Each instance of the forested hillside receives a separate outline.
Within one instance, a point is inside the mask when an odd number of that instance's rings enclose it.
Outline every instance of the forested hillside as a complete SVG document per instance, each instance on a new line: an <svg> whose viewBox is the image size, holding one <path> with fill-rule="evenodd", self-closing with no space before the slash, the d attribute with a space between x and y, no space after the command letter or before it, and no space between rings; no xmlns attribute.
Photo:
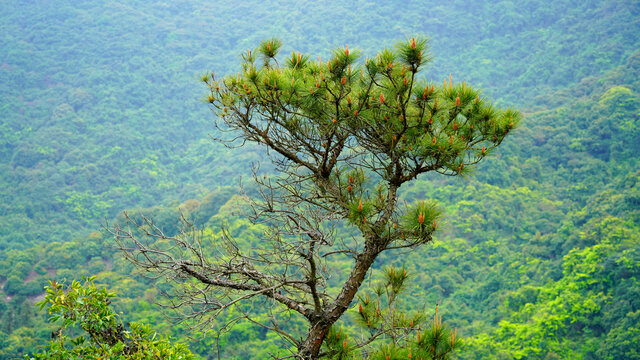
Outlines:
<svg viewBox="0 0 640 360"><path fill-rule="evenodd" d="M240 53L275 35L284 41L283 55L295 49L316 58L346 44L369 55L416 34L430 36L433 60L427 67L427 78L439 82L451 75L481 89L499 105L518 107L526 116L515 133L470 176L460 180L427 175L403 191L410 200L437 199L447 220L434 243L413 252L386 254L373 267L404 264L414 277L403 304L409 310L431 309L439 302L446 322L457 327L467 343L458 356L463 359L640 359L640 132L640 4L633 1L504 1L500 3L461 1L314 3L288 1L212 4L187 0L170 2L8 1L0 3L0 312L0 359L14 359L44 347L53 329L32 304L42 296L47 280L70 281L89 274L120 296L115 305L129 321L146 321L165 334L185 338L184 326L173 327L153 303L161 298L152 282L132 274L132 266L120 258L100 225L120 220L122 209L151 216L168 233L178 232L181 212L216 235L223 224L248 245L260 241L261 228L236 215L240 178L251 192L249 164L260 161L266 174L274 170L262 148L229 149L209 139L216 134L212 114L202 100L206 92L198 78L209 70L223 75L239 70ZM223 358L266 358L281 347L278 337L242 323L216 341L215 331L191 341L191 350L206 359ZM356 336L350 316L342 324Z"/></svg>

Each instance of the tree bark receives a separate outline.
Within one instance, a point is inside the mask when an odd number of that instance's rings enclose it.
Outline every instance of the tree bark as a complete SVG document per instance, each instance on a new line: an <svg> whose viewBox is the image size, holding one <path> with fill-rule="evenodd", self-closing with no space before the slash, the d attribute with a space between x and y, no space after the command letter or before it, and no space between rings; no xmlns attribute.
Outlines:
<svg viewBox="0 0 640 360"><path fill-rule="evenodd" d="M358 256L351 272L336 300L324 309L324 311L311 321L309 331L307 337L301 344L298 350L298 355L300 359L309 360L315 360L319 358L321 347L326 335L331 327L342 315L348 308L365 278L366 274L378 255L386 246L381 239L369 239L366 244L364 250Z"/></svg>
<svg viewBox="0 0 640 360"><path fill-rule="evenodd" d="M299 350L298 355L300 359L309 360L314 360L319 359L320 349L321 351L321 346L324 341L325 337L333 323L329 324L323 320L311 325L309 332L306 339L304 341L300 346Z"/></svg>

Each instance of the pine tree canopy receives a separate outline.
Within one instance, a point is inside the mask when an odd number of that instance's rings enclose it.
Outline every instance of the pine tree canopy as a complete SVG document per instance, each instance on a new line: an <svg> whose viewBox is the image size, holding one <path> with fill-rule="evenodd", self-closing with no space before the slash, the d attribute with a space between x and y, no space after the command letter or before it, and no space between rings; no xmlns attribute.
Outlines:
<svg viewBox="0 0 640 360"><path fill-rule="evenodd" d="M263 143L283 156L286 164L304 168L321 177L327 177L331 171L340 171L348 167L349 159L358 158L363 166L384 180L399 185L427 171L435 171L448 175L462 174L493 150L519 122L521 116L517 111L496 109L475 89L463 82L454 84L450 76L441 83L428 82L419 76L420 69L430 61L427 40L422 37L397 44L394 50L385 49L372 58L362 59L360 51L345 48L334 50L331 59L312 61L309 56L294 52L281 63L275 58L282 45L276 38L263 42L256 51L249 51L243 55L242 72L216 80L213 74L203 77L211 91L208 100L217 110L227 128L241 131L242 140Z"/></svg>
<svg viewBox="0 0 640 360"><path fill-rule="evenodd" d="M145 270L179 283L176 304L187 304L199 309L191 317L206 318L205 313L215 314L253 297L266 297L272 300L272 313L278 314L294 312L302 316L310 326L305 338L288 333L278 324L262 324L283 336L301 359L317 359L328 331L350 306L374 261L384 251L401 248L413 248L429 242L437 229L440 211L432 201L424 200L406 206L398 191L402 185L432 171L451 176L462 175L496 148L521 119L517 111L496 109L474 89L464 83L454 84L450 76L441 85L421 79L418 72L430 60L426 38L413 38L363 61L359 51L345 47L334 51L329 59L311 60L309 56L295 52L285 59L276 59L282 44L278 39L264 40L257 49L243 54L242 72L217 79L213 73L202 77L210 90L207 100L218 114L217 127L233 134L228 146L241 146L247 142L262 143L273 156L278 172L275 176L263 177L253 173L260 199L246 197L249 220L266 226L262 241L251 249L243 248L229 231L213 242L215 249L209 249L195 229L189 227L177 237L168 237L148 219L141 223L128 218L129 227L116 227L112 232L127 259ZM350 262L350 271L339 278L344 281L337 292L328 286L337 260ZM169 240L175 246L162 248L163 241L147 243L141 237ZM356 236L347 236L338 228L350 231ZM182 284L184 277L193 281Z"/></svg>

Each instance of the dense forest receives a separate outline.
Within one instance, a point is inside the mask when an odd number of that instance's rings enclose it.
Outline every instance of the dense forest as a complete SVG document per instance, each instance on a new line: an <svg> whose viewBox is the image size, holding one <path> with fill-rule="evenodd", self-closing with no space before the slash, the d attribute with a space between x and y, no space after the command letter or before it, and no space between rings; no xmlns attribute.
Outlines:
<svg viewBox="0 0 640 360"><path fill-rule="evenodd" d="M408 311L423 311L429 316L437 303L445 321L464 337L464 348L456 354L460 359L640 359L640 65L640 3L629 1L505 1L498 3L459 0L441 4L434 1L377 3L368 1L307 3L290 1L211 4L187 0L169 2L11 1L0 2L0 116L0 359L16 359L43 349L56 328L34 304L43 298L49 280L68 283L83 276L96 276L95 283L117 293L112 305L128 321L141 321L173 339L188 343L192 352L203 359L262 359L283 351L280 337L245 322L221 333L232 313L211 322L209 331L192 333L187 322L176 326L155 303L164 301L156 284L142 277L115 249L113 240L103 227L123 221L123 210L151 217L168 235L180 232L182 214L215 238L224 226L248 247L260 241L264 229L237 214L241 206L240 181L251 194L251 163L260 163L261 172L274 173L268 154L254 144L232 150L210 139L217 136L200 76L212 70L222 75L240 71L240 54L273 35L284 41L283 55L293 50L328 59L331 49L347 45L369 55L415 35L429 36L433 60L425 69L427 79L440 82L450 75L482 89L497 105L519 108L525 118L497 151L465 178L421 177L403 192L408 200L436 199L446 218L434 242L415 251L386 253L373 264L372 282L385 266L405 266L412 276L401 305ZM344 316L340 325L355 337L359 333L352 316Z"/></svg>

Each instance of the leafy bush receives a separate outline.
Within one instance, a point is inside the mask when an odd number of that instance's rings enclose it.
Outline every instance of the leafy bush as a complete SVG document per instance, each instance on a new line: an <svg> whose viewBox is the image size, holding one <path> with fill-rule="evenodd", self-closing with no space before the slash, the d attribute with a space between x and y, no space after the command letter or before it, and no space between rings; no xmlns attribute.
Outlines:
<svg viewBox="0 0 640 360"><path fill-rule="evenodd" d="M63 285L54 281L50 281L50 286L46 287L46 296L44 300L38 303L41 311L45 306L49 306L50 322L54 323L61 321L60 328L53 332L51 341L47 350L41 353L35 353L33 358L25 357L32 360L51 359L159 359L196 359L185 344L172 344L169 339L159 335L147 325L132 322L128 331L118 316L109 306L115 294L107 292L106 288L97 288L93 281L95 277L85 278L85 282L82 286L79 281L73 281L71 285L65 289ZM71 336L78 327L83 333L75 337Z"/></svg>

